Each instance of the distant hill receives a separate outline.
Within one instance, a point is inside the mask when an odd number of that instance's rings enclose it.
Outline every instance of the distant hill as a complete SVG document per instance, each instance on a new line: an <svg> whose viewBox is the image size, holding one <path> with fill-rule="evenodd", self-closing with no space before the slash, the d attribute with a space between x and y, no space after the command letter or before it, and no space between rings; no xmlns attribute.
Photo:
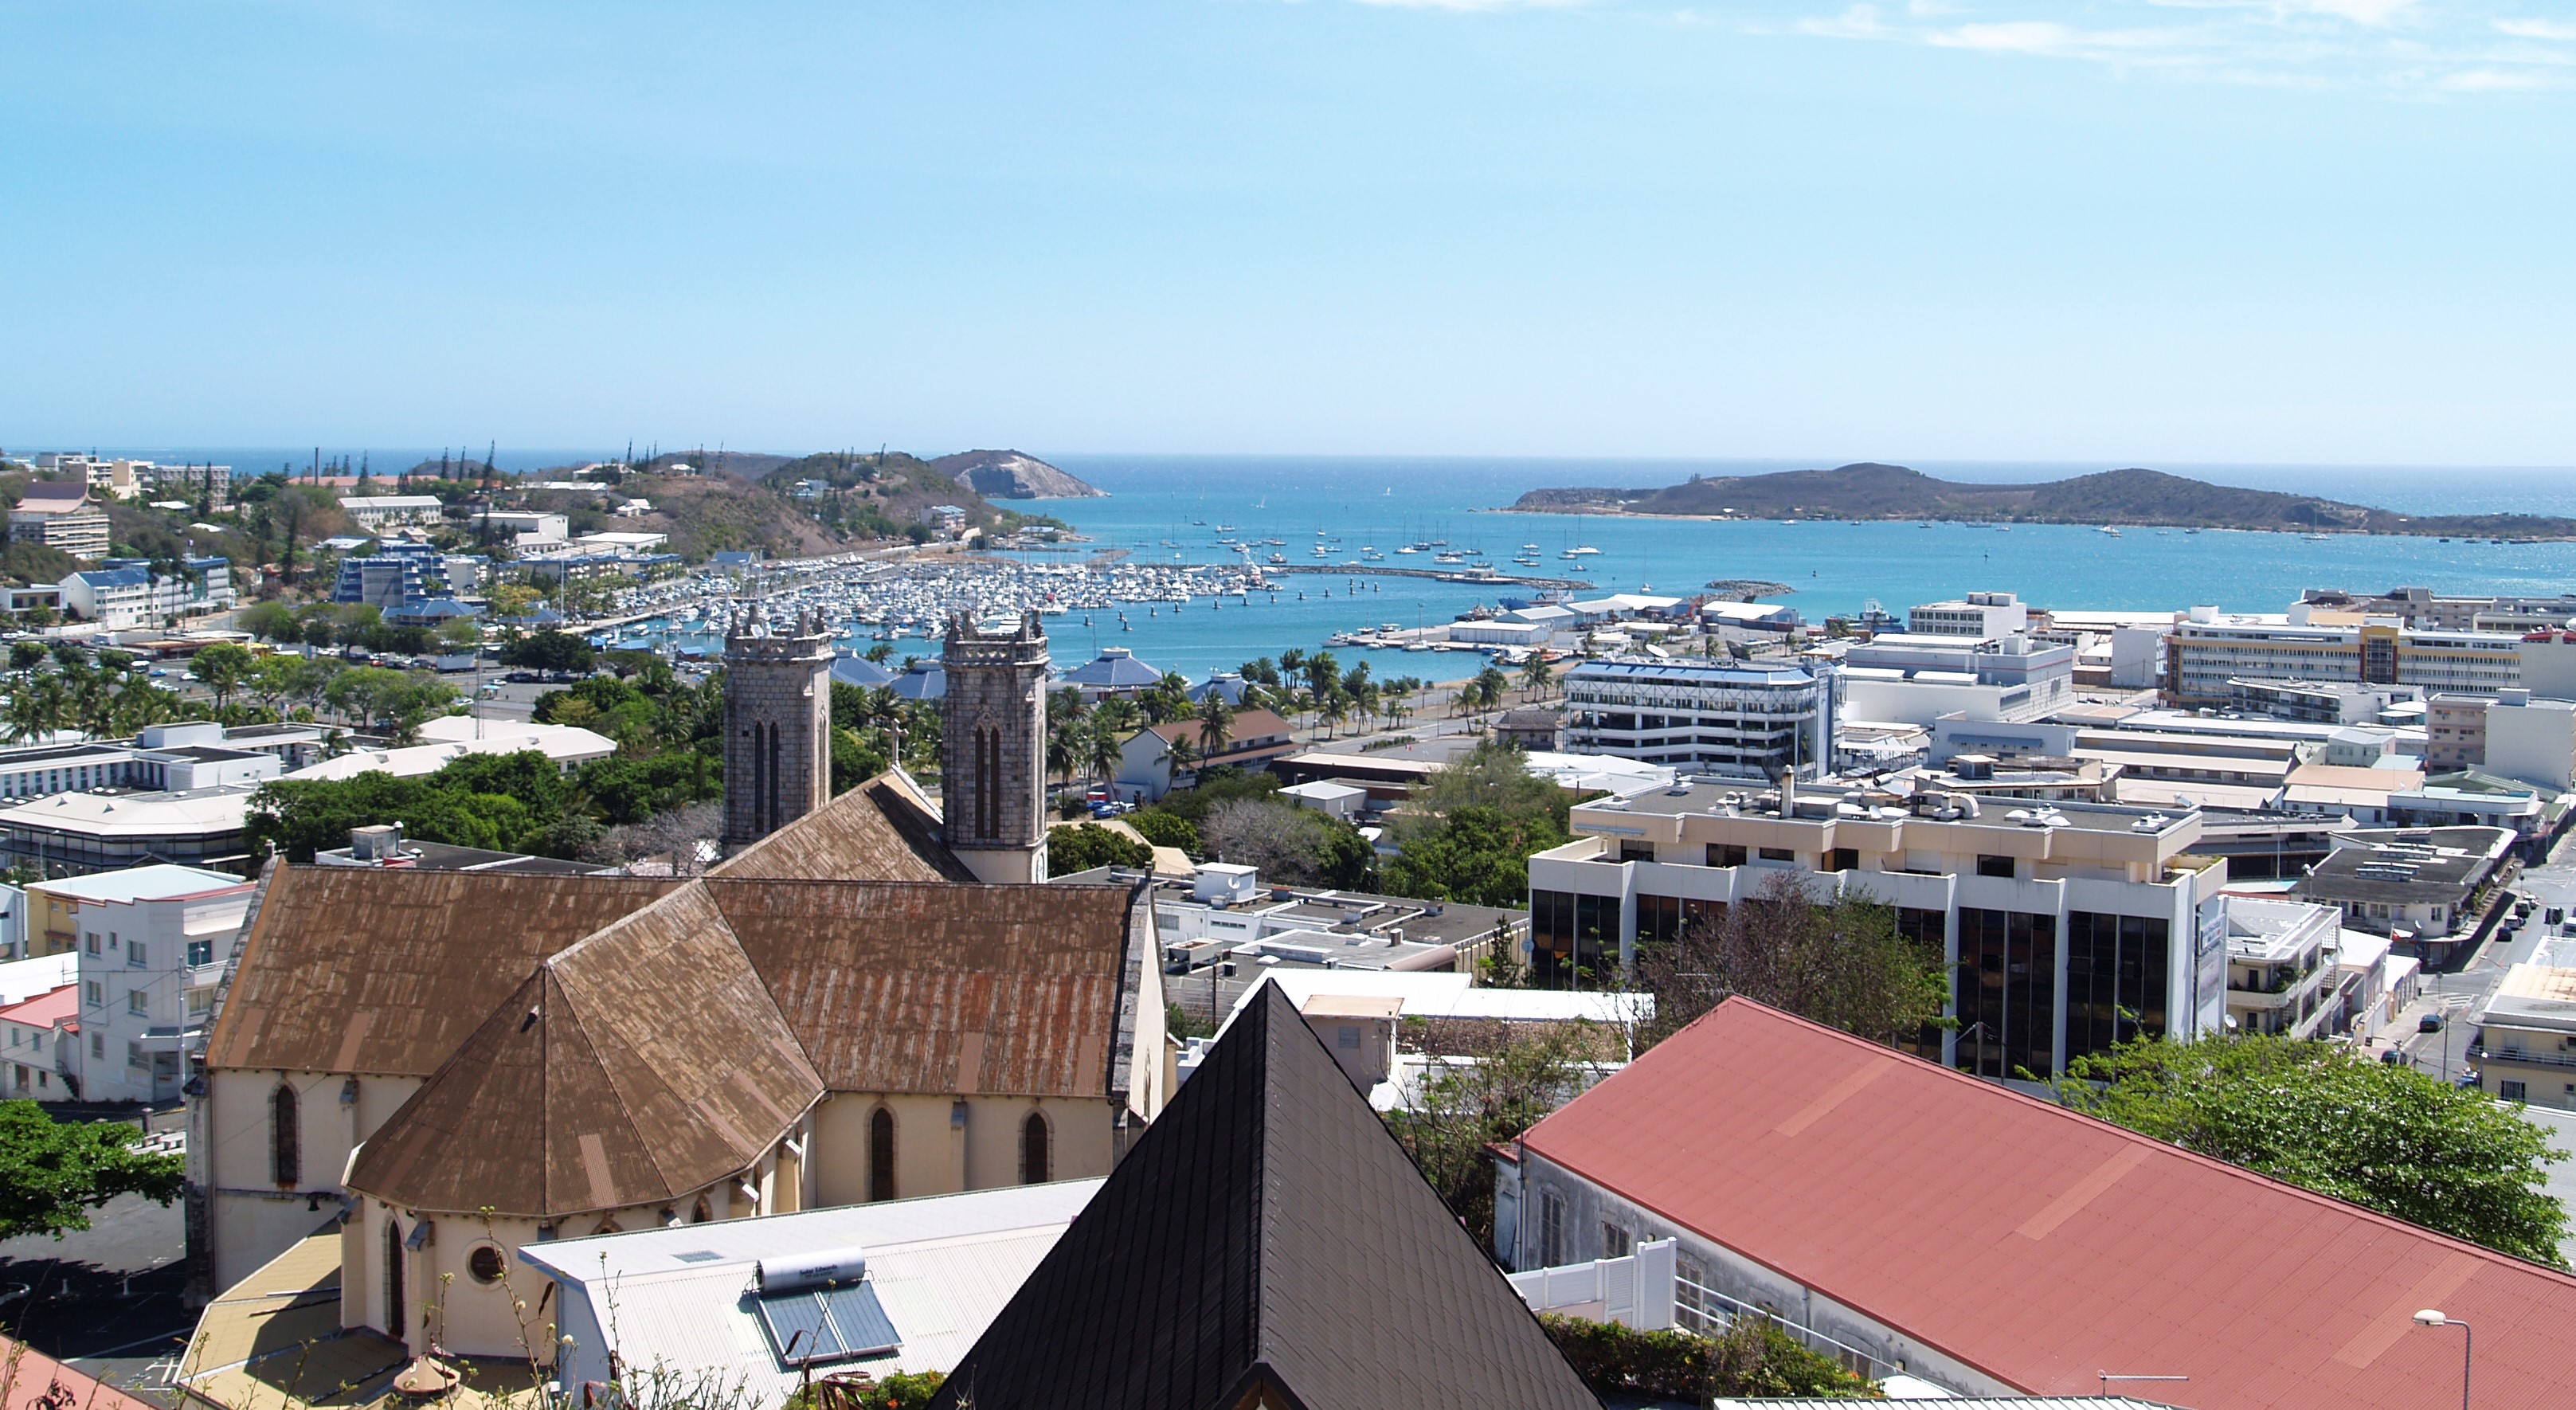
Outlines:
<svg viewBox="0 0 2576 1410"><path fill-rule="evenodd" d="M1948 482L1894 465L1858 463L1831 469L1730 477L1701 477L1655 490L1579 487L1532 490L1511 506L1520 510L1771 519L1896 519L2166 526L2294 531L2533 538L2576 538L2576 519L2510 514L2415 516L2317 497L2224 486L2145 469L2123 469L2041 483L2012 485Z"/></svg>
<svg viewBox="0 0 2576 1410"><path fill-rule="evenodd" d="M1107 497L1107 493L1048 463L1015 450L973 450L931 459L928 464L991 499L1041 499Z"/></svg>
<svg viewBox="0 0 2576 1410"><path fill-rule="evenodd" d="M878 541L927 538L924 509L951 504L965 511L967 522L991 533L1009 532L1034 517L999 508L932 464L906 453L827 452L800 457L739 451L692 450L655 456L592 491L528 490L504 493L504 503L565 513L574 534L606 529L657 531L669 535L669 550L694 563L719 550L758 549L780 557L832 553ZM641 497L654 507L637 518L613 516L614 503Z"/></svg>

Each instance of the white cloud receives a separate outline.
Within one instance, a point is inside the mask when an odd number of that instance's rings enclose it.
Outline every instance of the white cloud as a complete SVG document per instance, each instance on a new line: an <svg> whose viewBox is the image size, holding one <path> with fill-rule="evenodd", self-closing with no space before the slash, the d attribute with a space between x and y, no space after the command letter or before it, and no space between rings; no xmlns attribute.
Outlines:
<svg viewBox="0 0 2576 1410"><path fill-rule="evenodd" d="M2415 7L2416 0L2274 0L2280 10L2287 12L2333 17L2368 26L2387 26Z"/></svg>
<svg viewBox="0 0 2576 1410"><path fill-rule="evenodd" d="M1968 23L1926 34L1923 41L1935 46L2059 57L2096 57L2168 47L2175 41L2173 35L2151 31L2082 31L2055 21L2021 21Z"/></svg>
<svg viewBox="0 0 2576 1410"><path fill-rule="evenodd" d="M1463 13L1519 10L1579 8L1590 0L1354 0L1360 4L1374 7L1437 10Z"/></svg>
<svg viewBox="0 0 2576 1410"><path fill-rule="evenodd" d="M2517 0L2154 0L2092 0L2082 8L2090 23L2071 23L2056 0L1965 0L1974 10L1953 13L1953 0L1888 0L1887 6L1861 2L1830 16L1777 20L1760 16L1738 22L1746 32L1890 43L2142 69L2203 81L2305 88L2366 87L2394 93L2441 94L2503 93L2575 86L2563 81L2576 58L2554 48L2498 40L2576 41L2576 23L2497 16L2493 11Z"/></svg>
<svg viewBox="0 0 2576 1410"><path fill-rule="evenodd" d="M2448 92L2524 92L2557 86L2553 76L2544 72L2529 70L2510 71L2482 68L2460 70L2441 76L2436 86Z"/></svg>
<svg viewBox="0 0 2576 1410"><path fill-rule="evenodd" d="M2576 23L2530 19L2497 19L2492 22L2493 28L2501 33L2520 38L2559 41L2576 41Z"/></svg>

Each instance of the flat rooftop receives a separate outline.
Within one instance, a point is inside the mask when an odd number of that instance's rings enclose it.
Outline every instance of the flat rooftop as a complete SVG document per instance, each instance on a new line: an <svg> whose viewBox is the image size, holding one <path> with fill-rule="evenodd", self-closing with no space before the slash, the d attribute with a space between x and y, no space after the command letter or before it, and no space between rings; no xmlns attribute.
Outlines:
<svg viewBox="0 0 2576 1410"><path fill-rule="evenodd" d="M1577 805L1577 812L1679 817L1694 815L1779 818L1779 792L1718 781L1696 781L1665 789ZM1946 820L1974 825L2015 828L2025 821L2014 813L2045 811L2060 821L2051 825L2127 834L2151 831L2138 825L2151 818L2165 819L2153 832L2160 834L2182 827L2189 815L2153 808L2082 802L2033 803L2027 808L2012 806L2017 800L1981 800L1977 818ZM1820 802L1834 805L1832 816L1798 816L1794 821L1943 821L1913 813L1911 796L1891 792L1879 785L1838 787L1830 784L1800 784L1795 795L1800 810Z"/></svg>

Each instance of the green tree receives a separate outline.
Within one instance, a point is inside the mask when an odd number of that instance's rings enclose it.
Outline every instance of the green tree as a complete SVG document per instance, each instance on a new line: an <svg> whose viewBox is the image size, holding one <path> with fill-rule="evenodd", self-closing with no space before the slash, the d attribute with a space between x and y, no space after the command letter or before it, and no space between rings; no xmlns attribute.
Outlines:
<svg viewBox="0 0 2576 1410"><path fill-rule="evenodd" d="M579 638L548 628L505 645L500 656L503 664L515 667L565 673L586 673L594 667L595 651Z"/></svg>
<svg viewBox="0 0 2576 1410"><path fill-rule="evenodd" d="M1233 710L1221 692L1211 687L1199 706L1196 718L1201 726L1202 742L1205 753L1211 756L1223 753L1232 738Z"/></svg>
<svg viewBox="0 0 2576 1410"><path fill-rule="evenodd" d="M1153 846L1173 847L1196 858L1201 852L1202 842L1196 824L1178 812L1159 808L1138 811L1125 820Z"/></svg>
<svg viewBox="0 0 2576 1410"><path fill-rule="evenodd" d="M1552 675L1547 661L1534 651L1523 661L1520 674L1520 684L1525 694L1537 698L1544 698L1552 685Z"/></svg>
<svg viewBox="0 0 2576 1410"><path fill-rule="evenodd" d="M1493 1027L1449 1046L1466 1050L1430 1067L1412 1100L1386 1114L1386 1124L1435 1190L1476 1237L1479 1246L1491 1246L1494 1185L1487 1146L1510 1141L1578 1093L1581 1063L1600 1056L1601 1034L1589 1023L1578 1022Z"/></svg>
<svg viewBox="0 0 2576 1410"><path fill-rule="evenodd" d="M1105 866L1148 868L1152 865L1152 847L1118 831L1089 822L1053 829L1048 838L1049 876L1061 876Z"/></svg>
<svg viewBox="0 0 2576 1410"><path fill-rule="evenodd" d="M1639 1034L1641 1045L1652 1043L1697 1019L1720 1001L1735 993L1881 1044L1909 1047L1942 1018L1949 997L1948 972L1939 945L1920 946L1899 933L1894 909L1863 894L1845 893L1820 902L1810 896L1797 875L1776 871L1754 897L1714 914L1690 919L1675 942L1637 946L1637 982L1656 996L1656 1017Z"/></svg>
<svg viewBox="0 0 2576 1410"><path fill-rule="evenodd" d="M1384 868L1390 894L1495 906L1526 905L1528 889L1528 857L1534 853L1565 844L1568 834L1545 812L1477 806L1456 809L1431 828L1408 834L1397 857Z"/></svg>
<svg viewBox="0 0 2576 1410"><path fill-rule="evenodd" d="M292 644L302 639L302 631L293 611L283 602L272 600L255 603L241 610L234 619L236 628L273 643Z"/></svg>
<svg viewBox="0 0 2576 1410"><path fill-rule="evenodd" d="M142 1133L121 1122L59 1123L31 1100L0 1100L0 1239L90 1229L90 1211L120 1195L137 1192L167 1207L180 1192L185 1170L184 1157L135 1150Z"/></svg>
<svg viewBox="0 0 2576 1410"><path fill-rule="evenodd" d="M191 671L212 691L219 711L257 668L257 660L247 648L231 642L217 642L201 648L191 660Z"/></svg>
<svg viewBox="0 0 2576 1410"><path fill-rule="evenodd" d="M2212 1036L2195 1040L2141 1039L2072 1062L2057 1089L2064 1104L2155 1138L2508 1254L2559 1265L2567 1213L2545 1190L2547 1163L2564 1159L2517 1109L2402 1066L2368 1061L2341 1047L2283 1036Z"/></svg>

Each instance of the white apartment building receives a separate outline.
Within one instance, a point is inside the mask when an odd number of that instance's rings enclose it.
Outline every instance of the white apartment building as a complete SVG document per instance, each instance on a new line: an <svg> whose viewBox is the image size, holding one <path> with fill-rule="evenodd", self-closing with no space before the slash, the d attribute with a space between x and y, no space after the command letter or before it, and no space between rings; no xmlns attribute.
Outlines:
<svg viewBox="0 0 2576 1410"><path fill-rule="evenodd" d="M1864 896L1894 908L1899 931L1952 965L1956 1032L1926 1031L1916 1046L1920 1055L1995 1079L2059 1073L2070 1060L2144 1033L2187 1037L2219 1029L2225 1020L2224 861L2187 855L2201 830L2200 814L2105 804L2035 802L2017 807L1937 788L1900 791L1836 783L1782 794L1701 782L1572 809L1574 841L1529 860L1533 971L1541 984L1608 984L1613 970L1633 965L1638 945L1672 942L1693 920L1713 920L1786 878L1817 896Z"/></svg>
<svg viewBox="0 0 2576 1410"><path fill-rule="evenodd" d="M2484 711L2482 764L2486 773L2562 792L2576 784L2576 700L2535 698L2528 689L2518 687L2502 690Z"/></svg>
<svg viewBox="0 0 2576 1410"><path fill-rule="evenodd" d="M1838 684L1844 719L1929 726L1942 715L1958 713L1971 720L2018 722L2043 718L2074 704L2074 647L2036 641L2018 633L1994 640L1908 633L1886 635L1851 645L1844 653Z"/></svg>
<svg viewBox="0 0 2576 1410"><path fill-rule="evenodd" d="M1823 776L1834 757L1833 681L1800 668L1684 659L1586 661L1565 676L1565 752L1602 754L1673 766L1681 773L1763 780L1789 769L1802 779Z"/></svg>
<svg viewBox="0 0 2576 1410"><path fill-rule="evenodd" d="M389 528L410 525L434 528L443 521L443 503L436 496L418 495L387 495L383 496L347 496L340 499L341 508L353 525L371 532Z"/></svg>
<svg viewBox="0 0 2576 1410"><path fill-rule="evenodd" d="M117 631L156 626L178 618L229 610L238 602L228 558L219 557L187 558L176 575L156 575L147 565L125 560L104 567L70 574L60 583L61 605L67 614Z"/></svg>
<svg viewBox="0 0 2576 1410"><path fill-rule="evenodd" d="M493 531L514 534L522 539L561 542L569 539L569 518L566 514L537 511L492 509L483 512L479 520Z"/></svg>
<svg viewBox="0 0 2576 1410"><path fill-rule="evenodd" d="M255 887L237 875L194 867L154 864L117 872L36 882L30 888L69 908L78 941L81 1094L85 1100L150 1102L176 1099L183 1076L182 1056L211 1014L215 988Z"/></svg>
<svg viewBox="0 0 2576 1410"><path fill-rule="evenodd" d="M2302 602L2283 615L2226 615L2211 607L2194 607L2166 639L2165 699L2170 705L2219 706L2230 702L2235 681L2290 680L2415 686L2427 691L2490 693L2522 683L2518 637L2508 633L2407 627L2397 618L2329 611Z"/></svg>
<svg viewBox="0 0 2576 1410"><path fill-rule="evenodd" d="M2576 1110L2576 938L2554 937L2540 943L2531 960L2514 965L2472 1020L2478 1028L2468 1056L2477 1063L2480 1088L2498 1098L2562 1110Z"/></svg>
<svg viewBox="0 0 2576 1410"><path fill-rule="evenodd" d="M2030 630L2029 610L2012 592L1973 592L1960 599L1917 605L1909 610L1907 634L1994 640Z"/></svg>
<svg viewBox="0 0 2576 1410"><path fill-rule="evenodd" d="M88 500L86 482L46 482L30 485L18 503L9 512L9 537L11 542L36 542L87 560L104 559L110 547L110 525L106 512Z"/></svg>
<svg viewBox="0 0 2576 1410"><path fill-rule="evenodd" d="M2226 898L2224 908L2229 972L2226 1003L2229 1025L2238 1033L2316 1038L2337 1031L2346 1014L2342 1002L2345 976L2338 965L2341 912L2329 906L2236 896Z"/></svg>

